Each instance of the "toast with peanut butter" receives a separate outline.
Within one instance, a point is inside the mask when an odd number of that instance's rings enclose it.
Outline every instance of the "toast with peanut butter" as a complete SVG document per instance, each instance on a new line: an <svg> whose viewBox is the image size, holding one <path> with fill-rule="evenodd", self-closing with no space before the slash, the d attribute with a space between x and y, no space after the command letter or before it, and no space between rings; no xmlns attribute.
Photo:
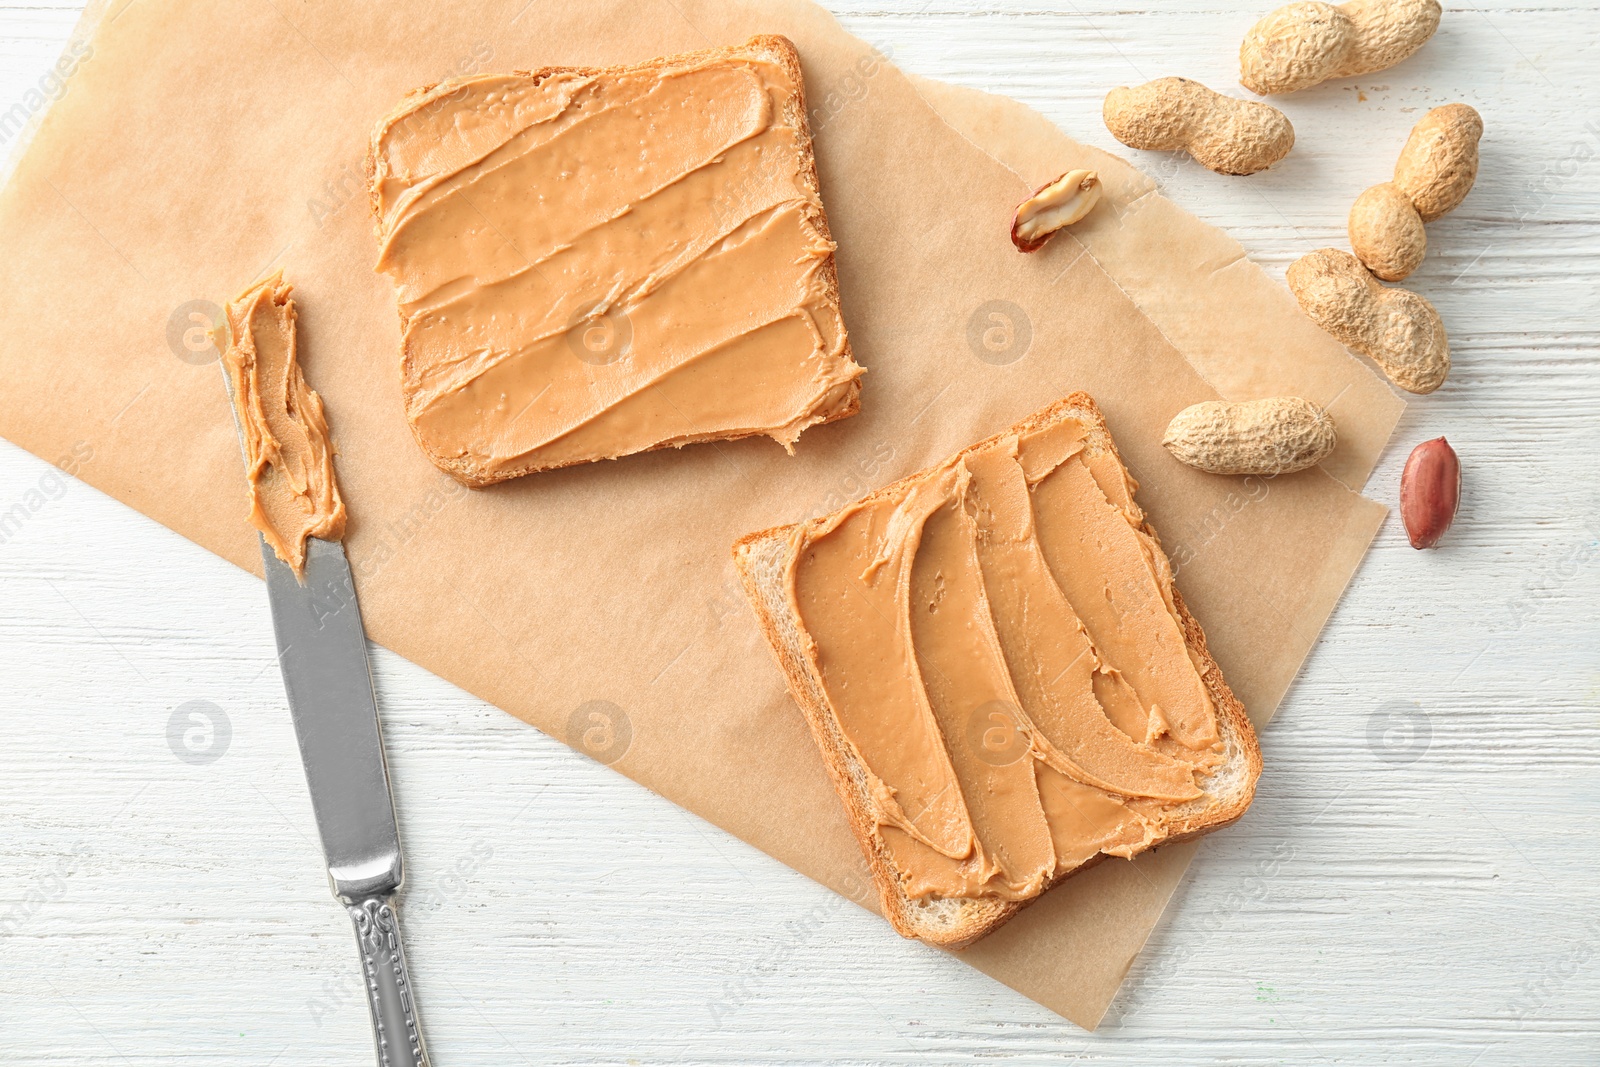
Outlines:
<svg viewBox="0 0 1600 1067"><path fill-rule="evenodd" d="M798 55L788 39L770 35L729 46L608 68L559 67L457 78L414 91L375 127L367 164L381 250L377 267L394 281L399 310L403 401L416 440L434 464L474 488L538 471L698 442L766 435L790 451L804 429L856 413L860 379L840 310L833 244L820 193Z"/></svg>
<svg viewBox="0 0 1600 1067"><path fill-rule="evenodd" d="M1129 857L1162 844L1198 836L1236 820L1250 804L1261 765L1255 733L1174 586L1170 564L1134 497L1135 489L1094 401L1080 392L953 456L827 516L747 535L733 547L737 570L796 701L807 719L878 888L883 912L901 935L956 949L997 928L1051 886L1109 856Z"/></svg>

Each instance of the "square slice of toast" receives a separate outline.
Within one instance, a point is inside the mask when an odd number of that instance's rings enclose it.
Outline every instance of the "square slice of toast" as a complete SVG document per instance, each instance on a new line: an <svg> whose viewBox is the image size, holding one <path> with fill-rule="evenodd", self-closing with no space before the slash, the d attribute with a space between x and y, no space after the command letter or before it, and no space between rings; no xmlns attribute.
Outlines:
<svg viewBox="0 0 1600 1067"><path fill-rule="evenodd" d="M1211 831L1238 819L1251 802L1261 763L1254 731L1173 584L1170 565L1135 499L1131 482L1093 398L1078 392L939 464L894 483L834 514L747 535L732 549L740 579L824 759L878 888L883 912L900 934L944 947L961 948L998 927L1043 891L1108 856L1124 857Z"/></svg>
<svg viewBox="0 0 1600 1067"><path fill-rule="evenodd" d="M856 413L860 378L840 310L833 242L821 198L798 54L787 38L766 35L735 45L607 68L562 67L457 78L414 91L377 125L366 164L381 250L377 267L394 281L400 317L403 400L415 438L431 461L474 488L538 471L697 442L767 435L791 450L804 429Z"/></svg>

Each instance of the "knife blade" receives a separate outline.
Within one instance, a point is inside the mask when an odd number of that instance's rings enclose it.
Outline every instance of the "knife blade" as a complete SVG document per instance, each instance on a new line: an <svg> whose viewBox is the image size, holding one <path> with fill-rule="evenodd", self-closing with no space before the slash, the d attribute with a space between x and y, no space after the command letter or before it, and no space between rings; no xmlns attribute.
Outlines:
<svg viewBox="0 0 1600 1067"><path fill-rule="evenodd" d="M261 548L280 667L333 892L350 914L361 950L378 1063L383 1067L426 1067L427 1060L407 967L395 895L403 883L403 860L360 611L346 554L341 543L308 538L303 583L262 537Z"/></svg>

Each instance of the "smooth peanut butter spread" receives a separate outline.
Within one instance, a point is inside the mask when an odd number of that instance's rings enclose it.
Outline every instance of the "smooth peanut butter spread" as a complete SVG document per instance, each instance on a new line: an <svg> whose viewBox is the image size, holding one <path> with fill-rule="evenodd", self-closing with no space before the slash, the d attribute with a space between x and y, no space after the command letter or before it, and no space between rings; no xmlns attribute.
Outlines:
<svg viewBox="0 0 1600 1067"><path fill-rule="evenodd" d="M251 506L250 519L278 556L299 574L303 574L306 538L342 539L347 518L333 470L333 450L321 397L308 386L298 360L295 306L280 272L243 293L225 309L231 338L222 356L245 454Z"/></svg>
<svg viewBox="0 0 1600 1067"><path fill-rule="evenodd" d="M1176 812L1206 801L1199 782L1225 758L1219 722L1173 600L1171 566L1143 525L1132 482L1114 452L1080 422L1069 418L984 445L816 523L800 525L788 577L790 603L806 634L807 651L846 741L866 770L873 814L909 897L1029 898L1100 852L1128 856L1159 840Z"/></svg>
<svg viewBox="0 0 1600 1067"><path fill-rule="evenodd" d="M635 67L474 76L448 81L411 97L381 122L373 136L371 170L381 249L378 266L396 285L402 329L405 410L418 441L438 466L476 486L539 470L709 439L768 434L789 449L806 427L855 412L862 370L851 358L838 301L831 241L820 201L792 45L763 37L740 47L667 58Z"/></svg>

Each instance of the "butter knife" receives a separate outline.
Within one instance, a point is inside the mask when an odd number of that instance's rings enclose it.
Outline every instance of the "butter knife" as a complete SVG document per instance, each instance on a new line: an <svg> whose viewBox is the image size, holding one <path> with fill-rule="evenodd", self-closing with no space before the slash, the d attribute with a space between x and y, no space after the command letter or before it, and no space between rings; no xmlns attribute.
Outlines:
<svg viewBox="0 0 1600 1067"><path fill-rule="evenodd" d="M402 854L366 646L366 637L348 560L341 542L307 537L302 576L280 558L264 535L259 538L279 662L333 894L346 909L355 928L379 1067L428 1067L405 955L395 896L403 883ZM219 362L246 465L251 452L240 417L226 357Z"/></svg>
<svg viewBox="0 0 1600 1067"><path fill-rule="evenodd" d="M379 1067L426 1067L427 1059L405 956L395 896L403 881L402 855L366 648L366 638L348 561L342 543L308 538L303 584L263 538L261 548L281 670L334 896L345 906L356 929Z"/></svg>

